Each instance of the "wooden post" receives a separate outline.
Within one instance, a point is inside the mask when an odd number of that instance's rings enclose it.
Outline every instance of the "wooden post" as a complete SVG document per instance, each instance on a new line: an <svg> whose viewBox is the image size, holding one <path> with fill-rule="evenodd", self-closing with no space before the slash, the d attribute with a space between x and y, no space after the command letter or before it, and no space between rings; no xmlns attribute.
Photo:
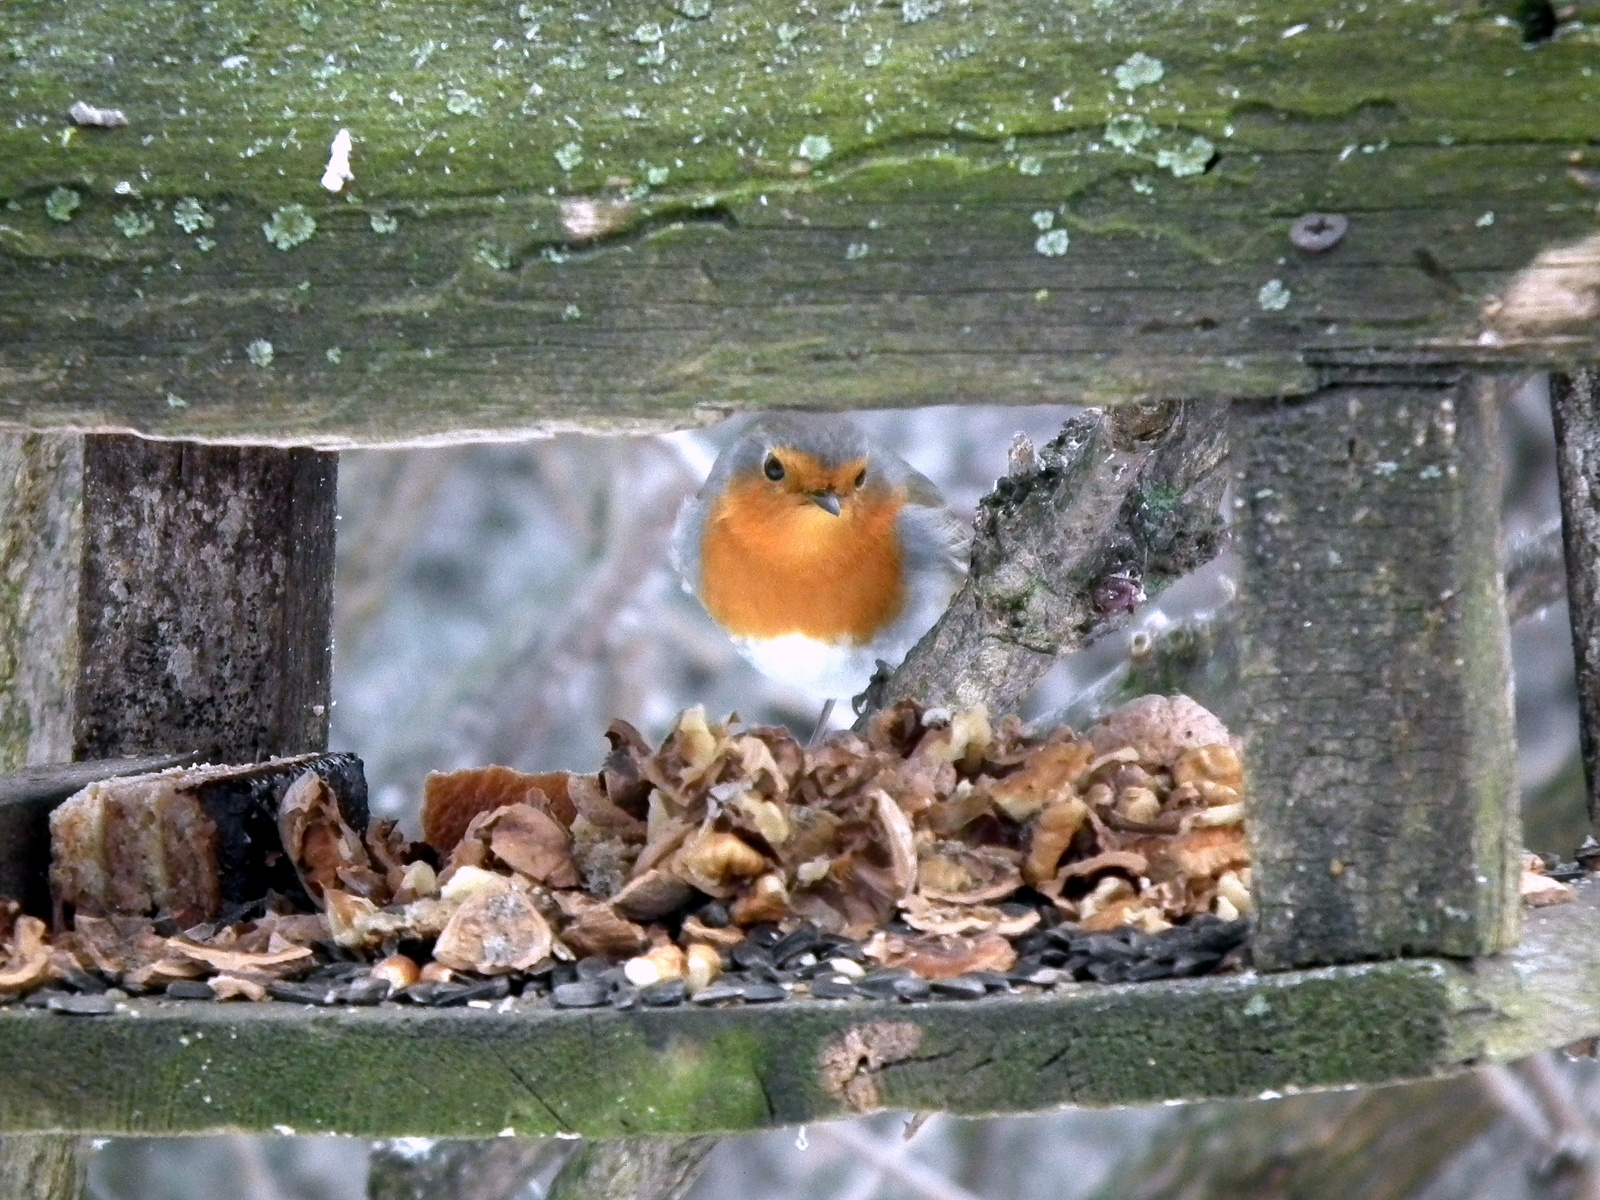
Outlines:
<svg viewBox="0 0 1600 1200"><path fill-rule="evenodd" d="M0 765L9 768L40 762L198 751L216 760L242 761L325 748L329 703L336 455L309 450L163 443L122 435L10 435L0 436L0 563L8 583L0 599L0 701Z"/></svg>
<svg viewBox="0 0 1600 1200"><path fill-rule="evenodd" d="M196 753L223 762L325 748L330 698L336 455L309 450L160 443L123 435L4 435L0 439L0 763L5 770L40 762ZM38 1135L0 1139L0 1200L76 1200L83 1192L86 1163L78 1138Z"/></svg>
<svg viewBox="0 0 1600 1200"><path fill-rule="evenodd" d="M1494 412L1487 390L1449 380L1399 378L1399 382L1327 387L1306 399L1238 404L1234 418L1235 504L1241 565L1241 680L1259 921L1254 948L1258 965L1273 968L1410 955L1475 956L1494 952L1515 942L1518 820L1507 629L1498 563L1498 477Z"/></svg>
<svg viewBox="0 0 1600 1200"><path fill-rule="evenodd" d="M1550 394L1556 441L1567 585L1580 711L1580 746L1587 786L1587 800L1591 826L1600 827L1600 713L1600 368L1550 376Z"/></svg>

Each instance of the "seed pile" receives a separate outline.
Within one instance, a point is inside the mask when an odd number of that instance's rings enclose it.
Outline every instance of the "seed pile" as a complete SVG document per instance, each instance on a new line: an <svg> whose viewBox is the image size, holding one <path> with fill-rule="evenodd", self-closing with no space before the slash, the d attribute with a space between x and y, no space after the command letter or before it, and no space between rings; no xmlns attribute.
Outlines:
<svg viewBox="0 0 1600 1200"><path fill-rule="evenodd" d="M565 1007L755 1003L791 998L974 998L996 990L1197 975L1239 964L1251 905L1240 764L1221 722L1187 697L1147 697L1118 710L1081 735L1067 729L1031 737L1017 720L899 705L876 716L865 736L842 732L809 749L781 729L712 722L690 708L658 749L621 721L607 731L611 749L600 772L530 775L494 766L428 777L421 843L409 843L386 821L355 830L333 785L312 769L299 776L278 802L278 834L299 885L299 906L280 891L180 929L169 913L87 911L81 898L71 928L47 939L44 923L10 909L0 920L8 951L0 976L0 994L73 1012L106 988L184 997L330 1003L490 1004L515 994Z"/></svg>

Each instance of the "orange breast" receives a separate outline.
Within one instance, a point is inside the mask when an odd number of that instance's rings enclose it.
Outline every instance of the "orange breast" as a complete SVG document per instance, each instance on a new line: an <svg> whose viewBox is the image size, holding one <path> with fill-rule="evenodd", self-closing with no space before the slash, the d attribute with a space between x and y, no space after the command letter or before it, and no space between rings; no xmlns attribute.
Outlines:
<svg viewBox="0 0 1600 1200"><path fill-rule="evenodd" d="M890 492L861 492L852 497L837 518L805 499L774 494L758 482L731 483L710 513L701 546L701 599L714 618L734 636L762 639L798 634L829 643L866 643L899 615L904 605L903 563L894 523L904 501Z"/></svg>

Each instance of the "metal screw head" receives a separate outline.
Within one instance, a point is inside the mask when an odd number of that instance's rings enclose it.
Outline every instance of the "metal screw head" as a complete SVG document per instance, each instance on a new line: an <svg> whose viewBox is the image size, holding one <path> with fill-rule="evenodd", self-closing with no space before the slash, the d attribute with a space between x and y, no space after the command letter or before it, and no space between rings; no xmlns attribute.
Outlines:
<svg viewBox="0 0 1600 1200"><path fill-rule="evenodd" d="M1289 237L1293 245L1302 250L1314 253L1320 253L1331 249L1343 239L1349 228L1349 219L1341 214L1309 213L1297 219L1290 228Z"/></svg>

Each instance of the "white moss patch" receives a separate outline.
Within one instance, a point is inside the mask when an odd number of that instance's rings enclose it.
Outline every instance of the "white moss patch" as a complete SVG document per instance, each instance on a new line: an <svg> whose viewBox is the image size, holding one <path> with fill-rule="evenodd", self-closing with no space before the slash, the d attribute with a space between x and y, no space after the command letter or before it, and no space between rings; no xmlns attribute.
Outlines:
<svg viewBox="0 0 1600 1200"><path fill-rule="evenodd" d="M152 232L155 227L153 219L144 211L131 209L118 213L113 219L113 224L124 237L131 239L142 237Z"/></svg>
<svg viewBox="0 0 1600 1200"><path fill-rule="evenodd" d="M800 158L813 162L819 163L831 156L833 149L830 139L826 136L813 134L805 137L801 140L797 152Z"/></svg>
<svg viewBox="0 0 1600 1200"><path fill-rule="evenodd" d="M1292 297L1291 291L1279 279L1273 279L1260 288L1257 295L1257 302L1262 309L1268 311L1281 311L1287 307Z"/></svg>
<svg viewBox="0 0 1600 1200"><path fill-rule="evenodd" d="M195 197L184 197L178 201L173 210L173 222L186 233L193 234L203 229L211 229L215 224L215 218L205 210L202 204Z"/></svg>
<svg viewBox="0 0 1600 1200"><path fill-rule="evenodd" d="M262 232L268 242L280 250L287 251L309 240L317 231L317 223L310 213L302 204L292 204L276 210L268 221L262 225Z"/></svg>
<svg viewBox="0 0 1600 1200"><path fill-rule="evenodd" d="M1181 177L1203 174L1216 152L1214 144L1204 137L1196 136L1184 147L1177 149L1164 149L1158 152L1156 165L1171 171L1174 176Z"/></svg>
<svg viewBox="0 0 1600 1200"><path fill-rule="evenodd" d="M1132 91L1142 86L1158 83L1164 77L1164 64L1158 59L1141 52L1135 53L1114 69L1113 75L1117 85L1125 90Z"/></svg>
<svg viewBox="0 0 1600 1200"><path fill-rule="evenodd" d="M51 220L63 223L70 221L81 203L81 198L76 191L63 187L57 187L50 193L45 202L45 212Z"/></svg>
<svg viewBox="0 0 1600 1200"><path fill-rule="evenodd" d="M1040 235L1035 241L1034 246L1037 253L1047 257L1058 257L1065 254L1070 244L1069 233L1064 229L1055 229Z"/></svg>

